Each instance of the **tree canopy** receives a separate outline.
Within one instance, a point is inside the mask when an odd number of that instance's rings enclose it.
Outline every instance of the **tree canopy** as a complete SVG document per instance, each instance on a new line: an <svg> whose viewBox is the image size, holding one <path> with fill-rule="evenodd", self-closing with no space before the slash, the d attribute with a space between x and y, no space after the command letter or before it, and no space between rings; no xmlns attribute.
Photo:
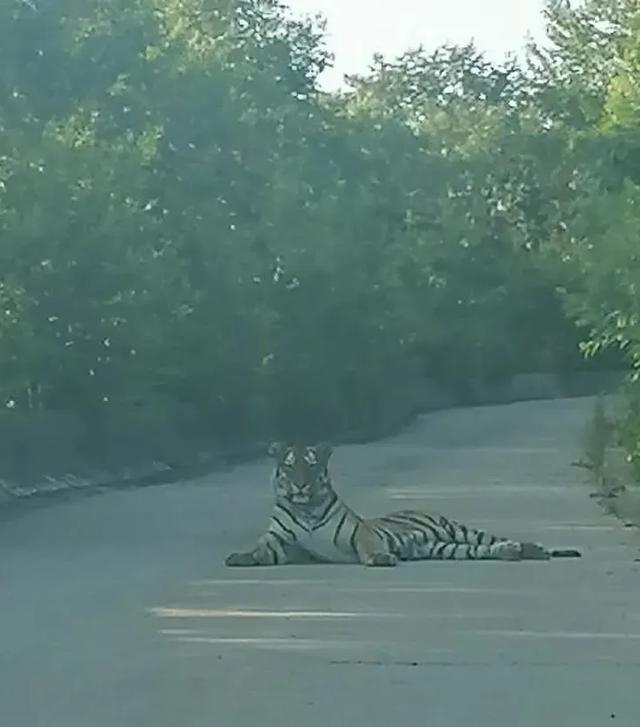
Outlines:
<svg viewBox="0 0 640 727"><path fill-rule="evenodd" d="M351 78L343 93L325 94L317 81L329 61L321 23L294 19L277 0L1 0L0 19L0 399L7 408L97 408L146 401L191 402L226 431L250 432L253 426L294 427L305 419L332 422L338 428L366 420L380 398L415 370L444 382L505 376L522 371L569 371L596 364L583 361L578 344L589 354L617 345L640 368L638 228L640 169L640 13L632 0L591 0L577 7L557 0L547 3L548 43L530 49L527 62L491 63L473 46L409 50L396 60L375 57L368 73Z"/></svg>

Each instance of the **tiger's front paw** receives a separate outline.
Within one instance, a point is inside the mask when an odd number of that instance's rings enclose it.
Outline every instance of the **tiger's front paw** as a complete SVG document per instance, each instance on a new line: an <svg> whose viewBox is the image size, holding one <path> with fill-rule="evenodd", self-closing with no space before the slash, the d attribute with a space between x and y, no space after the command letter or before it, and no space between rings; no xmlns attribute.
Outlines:
<svg viewBox="0 0 640 727"><path fill-rule="evenodd" d="M366 566L371 567L392 567L397 565L398 559L394 554L385 552L379 552L373 554L366 559Z"/></svg>
<svg viewBox="0 0 640 727"><path fill-rule="evenodd" d="M249 553L232 553L225 558L225 565L231 567L246 567L258 565L253 555L250 551Z"/></svg>

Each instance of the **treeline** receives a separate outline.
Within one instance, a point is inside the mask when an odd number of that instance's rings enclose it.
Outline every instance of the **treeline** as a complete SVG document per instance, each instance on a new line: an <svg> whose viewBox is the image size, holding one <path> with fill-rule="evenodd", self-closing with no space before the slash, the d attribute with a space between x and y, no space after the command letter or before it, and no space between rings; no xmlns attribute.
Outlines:
<svg viewBox="0 0 640 727"><path fill-rule="evenodd" d="M491 379L522 371L569 371L591 365L581 354L617 346L640 362L638 227L640 185L640 15L633 1L594 0L572 11L562 1L549 4L549 49L533 48L527 63L490 64L473 46L410 52L393 63L377 58L367 76L351 78L348 92L332 95L320 92L317 78L328 62L320 25L294 20L276 0L8 0L0 5L0 400L7 409L95 409L139 403L191 403L225 430L295 426L305 419L333 420L341 427L365 422L377 400L416 371L449 384L475 377Z"/></svg>

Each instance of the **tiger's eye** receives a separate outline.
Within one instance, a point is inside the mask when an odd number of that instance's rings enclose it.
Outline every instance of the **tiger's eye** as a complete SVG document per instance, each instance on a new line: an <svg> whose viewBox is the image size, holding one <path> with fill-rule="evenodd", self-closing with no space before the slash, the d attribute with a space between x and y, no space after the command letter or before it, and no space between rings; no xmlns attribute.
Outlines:
<svg viewBox="0 0 640 727"><path fill-rule="evenodd" d="M308 464L313 465L317 464L318 460L317 461L317 456L314 450L310 449L309 448L306 452L305 456L305 460Z"/></svg>

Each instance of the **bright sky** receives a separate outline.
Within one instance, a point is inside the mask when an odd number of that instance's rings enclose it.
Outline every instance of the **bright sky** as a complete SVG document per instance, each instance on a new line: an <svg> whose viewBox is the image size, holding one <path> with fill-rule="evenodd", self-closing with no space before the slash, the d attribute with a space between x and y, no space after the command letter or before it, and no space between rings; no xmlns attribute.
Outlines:
<svg viewBox="0 0 640 727"><path fill-rule="evenodd" d="M538 39L544 34L543 6L545 0L283 0L295 12L315 15L320 12L328 21L328 46L335 56L335 68L326 74L323 84L330 88L340 85L344 74L365 71L372 56L376 51L392 57L421 44L430 49L447 42L464 43L473 38L477 46L492 59L499 60L508 52L521 52L529 34Z"/></svg>

